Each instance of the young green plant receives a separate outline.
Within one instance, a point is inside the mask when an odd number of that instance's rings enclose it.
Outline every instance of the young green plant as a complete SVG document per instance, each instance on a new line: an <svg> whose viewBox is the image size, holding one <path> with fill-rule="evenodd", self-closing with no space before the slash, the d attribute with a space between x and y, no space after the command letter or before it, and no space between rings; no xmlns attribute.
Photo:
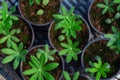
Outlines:
<svg viewBox="0 0 120 80"><path fill-rule="evenodd" d="M78 80L78 79L80 75L80 73L78 71L74 73L73 78L71 78L68 72L64 71L63 72L63 76L65 80Z"/></svg>
<svg viewBox="0 0 120 80"><path fill-rule="evenodd" d="M15 44L16 43L11 43L11 47L13 48L5 48L1 49L1 52L5 54L6 54L6 56L2 61L3 64L9 63L9 62L13 61L13 68L15 69L20 65L18 64L22 61L25 61L25 56L28 52L28 50L24 49L23 48L23 43L21 43L23 42L19 43L19 45Z"/></svg>
<svg viewBox="0 0 120 80"><path fill-rule="evenodd" d="M18 35L20 33L20 29L13 29L9 32L5 33L3 33L4 35L0 40L0 44L2 44L6 42L7 43L7 47L11 47L13 42L14 43L21 41L15 36L16 32Z"/></svg>
<svg viewBox="0 0 120 80"><path fill-rule="evenodd" d="M8 8L8 4L4 1L2 3L2 8L0 10L0 34L7 33L8 33L11 28L12 28L13 23L14 19L16 22L18 19L18 17L13 15L12 15L15 11L15 7L12 7L9 12Z"/></svg>
<svg viewBox="0 0 120 80"><path fill-rule="evenodd" d="M115 53L118 54L120 53L120 31L119 31L113 26L112 28L113 34L105 34L104 37L109 39L108 43L107 44L108 47L110 47L110 49L115 50Z"/></svg>
<svg viewBox="0 0 120 80"><path fill-rule="evenodd" d="M56 53L56 50L50 50L49 46L46 44L44 48L44 50L39 48L36 54L37 58L39 59L42 54L44 54L46 56L45 59L46 62L49 60L53 61L54 59L54 57L52 55Z"/></svg>
<svg viewBox="0 0 120 80"><path fill-rule="evenodd" d="M76 38L76 32L82 30L81 23L82 25L82 20L80 20L80 16L75 14L73 14L74 8L72 7L68 12L64 6L62 6L61 9L61 13L59 14L55 14L53 15L55 20L55 24L56 22L55 26L55 30L57 30L62 29L61 33L67 35L65 36L70 37L73 36L71 37Z"/></svg>
<svg viewBox="0 0 120 80"><path fill-rule="evenodd" d="M39 59L36 57L31 55L31 61L29 61L29 65L31 68L27 70L26 70L22 73L25 75L29 75L30 76L29 80L55 80L55 78L51 75L53 74L49 73L51 71L57 68L59 64L54 62L46 63L46 59L45 61L46 57L44 54L41 54L40 58Z"/></svg>
<svg viewBox="0 0 120 80"><path fill-rule="evenodd" d="M95 62L89 61L89 64L91 67L86 68L85 71L90 73L92 77L95 77L95 80L99 80L102 78L100 77L106 78L107 77L107 73L110 71L110 67L109 63L105 62L103 64L101 57L97 55L96 54L95 59L97 62Z"/></svg>
<svg viewBox="0 0 120 80"><path fill-rule="evenodd" d="M79 42L74 42L73 44L72 40L68 39L68 44L64 43L61 43L61 45L64 49L59 52L59 55L66 55L67 56L66 59L67 63L71 62L72 58L76 61L78 60L78 58L77 53L82 51L78 48L77 48L79 44Z"/></svg>

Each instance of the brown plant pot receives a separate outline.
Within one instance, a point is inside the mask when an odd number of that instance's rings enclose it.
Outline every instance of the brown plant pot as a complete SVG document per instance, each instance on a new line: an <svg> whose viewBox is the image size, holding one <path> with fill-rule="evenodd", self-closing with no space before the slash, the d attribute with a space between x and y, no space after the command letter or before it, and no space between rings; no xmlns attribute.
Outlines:
<svg viewBox="0 0 120 80"><path fill-rule="evenodd" d="M31 76L24 76L22 73L24 71L31 68L28 63L29 60L30 62L30 56L33 55L35 56L36 54L34 53L36 53L38 48L40 48L44 49L44 45L39 45L37 46L36 46L29 50L29 52L26 56L26 61L25 62L21 62L21 66L20 67L21 75L23 79L24 80L29 80L29 77ZM60 56L56 53L52 56L55 58L54 63L55 62L59 63L58 69L57 67L55 70L54 70L50 72L53 76L55 79L56 80L60 80L62 76L62 74L61 76L63 69L64 71L64 63L62 57ZM53 61L50 61L47 63L52 62L53 62ZM50 48L51 50L53 49L51 48Z"/></svg>
<svg viewBox="0 0 120 80"><path fill-rule="evenodd" d="M79 42L79 46L78 47L82 50L85 46L90 40L91 38L90 39L91 34L90 29L88 25L84 19L82 17L81 19L83 22L82 26L81 24L82 30L83 31L77 31L77 35L76 39L71 38L73 42ZM50 26L49 28L48 35L49 40L51 45L52 45L52 47L58 51L62 50L63 49L62 46L61 46L59 41L58 40L58 36L61 35L61 30L55 30L55 25L54 21L53 21ZM68 41L66 40L62 41L64 42Z"/></svg>
<svg viewBox="0 0 120 80"><path fill-rule="evenodd" d="M105 23L105 19L108 18L113 18L115 15L115 13L111 14L107 12L106 14L102 15L101 11L102 13L102 9L98 8L96 5L99 3L104 3L104 0L93 0L93 1L90 6L89 8L88 15L89 21L91 25L94 30L101 34L112 33L112 31L111 27L114 26L119 30L120 30L120 26L119 28L120 24L118 24L120 20L120 19L119 19L115 21L110 24ZM114 10L118 9L116 8L118 7L114 6ZM113 0L109 0L109 2L111 1ZM115 12L117 12L116 10Z"/></svg>
<svg viewBox="0 0 120 80"><path fill-rule="evenodd" d="M43 6L42 1L42 0L41 1L40 5L38 5L35 3L31 6L29 6L29 1L27 0L19 0L19 10L21 15L30 23L37 26L42 26L50 24L53 19L53 14L55 14L59 12L60 6L60 2L61 4L60 0L49 0L49 4L47 6ZM36 13L38 9L39 11L39 9L43 9L44 10L44 14L40 16L39 17Z"/></svg>
<svg viewBox="0 0 120 80"><path fill-rule="evenodd" d="M20 19L17 21L13 21L13 28L10 30L18 28L21 30L21 33L19 34L14 35L19 39L21 40L19 41L24 43L24 48L28 49L32 47L34 40L34 33L33 29L30 24L27 23L21 16L15 15L16 16ZM8 47L6 45L6 41L3 45L0 45L0 49ZM5 35L0 35L0 39L1 38Z"/></svg>
<svg viewBox="0 0 120 80"><path fill-rule="evenodd" d="M118 74L120 67L120 54L115 54L115 52L113 50L109 49L110 48L106 46L108 41L108 39L96 39L92 41L84 48L84 49L82 53L81 60L83 70L88 67L91 67L89 65L89 61L95 62L93 61L95 61L94 57L95 59L95 55L99 55L102 59L102 62L108 62L110 65L111 67L110 70L111 68L110 72L107 73L107 78L105 79L100 79L103 80L109 80L115 76L117 74ZM87 73L88 75L90 74L88 73Z"/></svg>

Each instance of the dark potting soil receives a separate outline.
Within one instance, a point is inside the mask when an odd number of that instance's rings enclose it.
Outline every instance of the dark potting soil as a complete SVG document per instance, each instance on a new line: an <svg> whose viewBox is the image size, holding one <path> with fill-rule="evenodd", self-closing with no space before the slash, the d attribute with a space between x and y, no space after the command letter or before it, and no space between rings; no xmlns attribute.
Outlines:
<svg viewBox="0 0 120 80"><path fill-rule="evenodd" d="M120 54L115 54L115 52L111 50L106 46L107 42L108 41L103 40L99 41L98 41L91 44L86 50L84 54L84 58L83 56L85 68L90 67L88 62L90 61L94 62L95 61L96 63L95 59L95 55L99 55L102 59L103 64L104 62L108 62L110 65L111 66L110 71L111 72L107 73L107 77L111 77L112 76L116 74L114 73L117 73L120 68Z"/></svg>
<svg viewBox="0 0 120 80"><path fill-rule="evenodd" d="M60 0L50 0L48 5L47 6L43 6L42 1L44 0L41 0L41 3L39 5L35 3L32 5L33 6L29 6L28 0L20 0L20 7L21 11L25 18L34 23L38 24L42 24L50 22L52 19L53 21L53 14L55 14L59 12L60 6ZM44 10L44 14L40 16L35 13L40 9L43 9ZM33 1L35 2L35 0Z"/></svg>
<svg viewBox="0 0 120 80"><path fill-rule="evenodd" d="M32 32L29 26L25 21L20 18L19 19L18 21L14 21L13 24L13 28L10 30L19 28L21 30L20 34L15 34L15 36L19 39L21 40L19 41L24 43L24 48L29 48L30 45L32 41ZM4 44L0 44L0 49L7 47L6 46L6 41ZM1 38L5 35L0 35L0 39Z"/></svg>
<svg viewBox="0 0 120 80"><path fill-rule="evenodd" d="M73 39L71 36L71 38L74 44L74 42L79 42L79 46L78 47L82 50L84 48L88 41L89 37L89 31L87 26L84 22L81 24L82 30L81 31L77 31L77 35L76 39ZM66 40L62 41L64 42L59 42L58 38L61 34L61 30L55 30L55 24L53 23L49 34L50 34L49 38L51 41L51 42L55 48L59 51L63 49L61 45L59 44L61 43L65 43L68 41ZM63 35L64 35L64 34L63 33Z"/></svg>
<svg viewBox="0 0 120 80"><path fill-rule="evenodd" d="M102 11L103 9L97 7L98 2L99 3L103 3L104 5L104 0L95 0L92 6L91 5L90 15L89 13L91 24L92 22L93 27L94 27L99 31L105 33L112 33L111 27L114 26L119 30L120 30L120 26L119 28L120 24L120 21L119 23L120 19L116 20L110 24L105 23L105 19L110 18L114 18L115 14L115 13L113 13L107 12L106 14L102 15ZM115 12L117 12L116 9L117 11L117 7L116 6L118 5L114 6L114 8ZM111 1L113 0L109 0L109 2Z"/></svg>
<svg viewBox="0 0 120 80"><path fill-rule="evenodd" d="M59 80L60 76L62 72L62 69L63 65L61 60L57 53L56 53L52 56L56 59L53 61L48 61L48 63L53 62L59 63L59 66L55 69L52 71L48 73L50 73L54 76L55 80ZM37 56L36 55L35 53L37 52L37 49L42 48L40 49L45 49L43 47L39 47L39 48L36 48L29 52L26 57L26 62L23 62L23 66L22 67L23 71L24 71L31 68L28 63L31 59L30 58L31 55ZM28 80L29 80L30 76L25 76L25 79Z"/></svg>
<svg viewBox="0 0 120 80"><path fill-rule="evenodd" d="M87 80L85 77L81 76L79 76L78 80ZM61 80L66 80L63 76ZM73 79L73 75L69 77L71 77L71 79Z"/></svg>

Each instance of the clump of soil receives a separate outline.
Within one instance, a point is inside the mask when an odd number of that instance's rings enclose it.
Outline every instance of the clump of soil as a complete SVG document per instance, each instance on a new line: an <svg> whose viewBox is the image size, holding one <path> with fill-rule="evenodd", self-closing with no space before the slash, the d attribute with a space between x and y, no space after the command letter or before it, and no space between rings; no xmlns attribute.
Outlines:
<svg viewBox="0 0 120 80"><path fill-rule="evenodd" d="M60 57L60 55L59 57L57 53L56 52L53 56L55 60L53 61L48 61L48 63L53 62L59 63L59 66L55 69L50 72L50 71L48 72L52 74L55 79L55 80L59 80L60 77L62 73L63 65L62 61ZM24 71L31 68L28 63L30 61L31 61L30 57L31 55L36 56L37 49L42 48L40 49L44 49L43 46L35 48L29 52L26 56L26 60L27 61L23 62L22 69L22 71ZM30 76L24 76L26 80L29 80Z"/></svg>
<svg viewBox="0 0 120 80"><path fill-rule="evenodd" d="M55 14L59 12L60 4L60 0L49 0L49 4L46 6L45 7L42 3L43 0L41 0L41 3L39 5L35 3L35 0L32 6L29 5L28 0L20 0L20 9L24 17L28 20L36 24L44 24L50 22L52 19L53 21L53 14ZM43 9L44 10L44 14L39 16L39 15L36 14L36 13L39 9Z"/></svg>
<svg viewBox="0 0 120 80"><path fill-rule="evenodd" d="M91 7L89 17L90 15L90 20L93 26L94 27L99 31L105 33L112 33L111 27L114 26L119 30L120 30L120 26L119 28L120 24L120 22L119 24L120 19L116 20L110 24L107 24L105 21L105 19L110 18L114 18L115 14L116 13L107 12L106 14L102 15L102 13L101 13L103 9L97 7L98 2L99 3L103 3L104 5L104 0L94 0L94 2ZM118 12L116 11L117 9L117 5L116 5L112 8L114 8L115 12ZM113 0L109 0L109 2L111 1Z"/></svg>
<svg viewBox="0 0 120 80"><path fill-rule="evenodd" d="M105 63L103 62L108 62L110 65L111 66L110 71L111 72L107 73L107 77L110 77L116 74L120 68L120 54L114 54L116 53L112 50L111 50L106 46L107 42L106 40L99 40L101 41L97 41L91 44L90 45L85 51L83 59L84 59L84 64L85 68L90 67L89 65L89 61L96 62L95 60L95 56L98 55L102 58L102 62Z"/></svg>

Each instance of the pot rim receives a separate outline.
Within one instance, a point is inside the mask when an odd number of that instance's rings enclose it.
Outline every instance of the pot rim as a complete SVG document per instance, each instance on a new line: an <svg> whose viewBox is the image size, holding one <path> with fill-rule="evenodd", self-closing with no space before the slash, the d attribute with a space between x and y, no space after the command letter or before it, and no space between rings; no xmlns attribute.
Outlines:
<svg viewBox="0 0 120 80"><path fill-rule="evenodd" d="M87 48L93 43L99 41L104 40L108 41L110 39L104 38L97 38L88 43L84 49L83 50L81 56L81 68L84 70L85 70L84 61L84 54ZM109 80L113 78L113 77L117 77L115 76L119 73L120 69L112 76L104 79L99 79L102 80ZM90 76L90 74L84 71L86 73L84 74L88 74L86 75ZM95 80L94 77L93 79ZM91 76L91 78L92 78L92 77Z"/></svg>
<svg viewBox="0 0 120 80"><path fill-rule="evenodd" d="M88 20L91 26L95 31L101 35L104 35L105 33L100 31L96 28L94 27L91 21L90 15L91 9L92 6L95 1L96 0L93 0L90 5L88 9Z"/></svg>
<svg viewBox="0 0 120 80"><path fill-rule="evenodd" d="M80 19L85 23L88 30L88 35L89 35L87 43L91 41L92 37L92 34L90 28L88 24L84 18L80 16ZM50 44L53 48L59 52L59 50L57 50L55 46L53 44L50 38L51 33L50 35L50 33L52 26L54 22L54 20L53 20L49 27L48 32L48 39ZM80 53L79 51L78 53L79 55L82 51L84 48L83 48ZM86 45L85 44L85 46L86 46Z"/></svg>
<svg viewBox="0 0 120 80"><path fill-rule="evenodd" d="M45 26L50 24L53 20L53 19L45 23L39 24L41 23L35 23L31 21L26 18L25 17L22 12L20 5L20 0L17 2L19 2L18 7L20 14L27 22L33 25L38 26ZM60 12L61 2L61 0L59 0L60 2L59 1L60 6L59 4L59 9L58 14Z"/></svg>
<svg viewBox="0 0 120 80"><path fill-rule="evenodd" d="M30 24L21 16L16 14L12 14L18 17L23 20L26 24L28 24L29 29L30 27L31 33L30 31L31 35L31 42L28 48L26 49L30 49L33 45L34 41L34 36L35 38L33 29L31 25L32 24Z"/></svg>
<svg viewBox="0 0 120 80"><path fill-rule="evenodd" d="M62 76L62 71L66 68L64 66L64 62L63 58L59 55L58 55L61 61L62 65L61 64L62 68L61 73L59 77L59 80L61 80ZM20 64L20 73L23 79L24 80L26 80L23 74L22 75L23 70L22 67L24 62L22 61ZM28 53L33 50L40 47L44 47L46 45L37 45L33 47L29 50L29 52ZM49 48L55 49L53 48L49 46ZM58 53L57 51L56 53Z"/></svg>

